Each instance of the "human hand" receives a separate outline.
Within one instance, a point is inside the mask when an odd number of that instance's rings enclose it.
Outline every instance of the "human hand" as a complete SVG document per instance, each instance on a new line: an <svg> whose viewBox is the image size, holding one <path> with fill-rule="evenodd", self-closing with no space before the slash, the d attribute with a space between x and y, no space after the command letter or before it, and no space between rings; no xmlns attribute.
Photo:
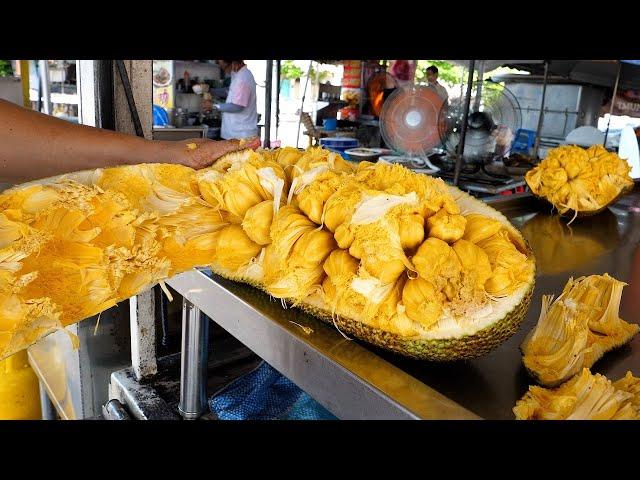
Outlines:
<svg viewBox="0 0 640 480"><path fill-rule="evenodd" d="M235 139L231 140L214 141L209 139L198 138L179 141L163 141L162 144L163 153L162 158L164 163L174 163L184 165L196 169L201 169L209 166L226 154L246 149L255 149L261 146L260 139L256 138L243 141Z"/></svg>

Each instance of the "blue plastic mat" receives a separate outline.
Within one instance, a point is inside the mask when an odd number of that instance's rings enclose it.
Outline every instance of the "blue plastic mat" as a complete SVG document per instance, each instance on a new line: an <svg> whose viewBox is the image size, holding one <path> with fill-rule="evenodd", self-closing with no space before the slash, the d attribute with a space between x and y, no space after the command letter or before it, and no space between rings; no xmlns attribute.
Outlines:
<svg viewBox="0 0 640 480"><path fill-rule="evenodd" d="M212 397L209 401L210 410L221 420L337 420L334 416L302 390L267 363L263 361L256 369L237 379Z"/></svg>

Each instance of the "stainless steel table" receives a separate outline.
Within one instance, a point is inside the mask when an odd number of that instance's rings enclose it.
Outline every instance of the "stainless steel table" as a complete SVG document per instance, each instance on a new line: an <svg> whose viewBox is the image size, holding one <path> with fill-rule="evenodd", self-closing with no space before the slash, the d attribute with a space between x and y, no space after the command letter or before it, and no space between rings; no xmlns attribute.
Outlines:
<svg viewBox="0 0 640 480"><path fill-rule="evenodd" d="M616 278L629 282L623 297L621 315L625 320L638 323L640 319L640 198L637 189L600 216L579 221L581 225L592 225L594 229L608 228L597 233L610 237L612 245L609 250L570 271L548 274L539 270L531 307L518 333L490 354L475 360L446 363L437 363L407 359L360 342L347 340L331 326L295 309L283 309L280 303L254 288L217 277L210 278L203 272L194 270L175 277L166 282L235 337L316 399L340 419L513 419L512 408L531 383L521 364L519 346L525 336L537 322L542 294L560 292L569 277L607 272ZM527 194L484 199L506 214L518 228L537 215L548 215L548 206L540 203ZM621 378L628 369L640 376L640 335L630 344L605 356L593 369L613 379Z"/></svg>

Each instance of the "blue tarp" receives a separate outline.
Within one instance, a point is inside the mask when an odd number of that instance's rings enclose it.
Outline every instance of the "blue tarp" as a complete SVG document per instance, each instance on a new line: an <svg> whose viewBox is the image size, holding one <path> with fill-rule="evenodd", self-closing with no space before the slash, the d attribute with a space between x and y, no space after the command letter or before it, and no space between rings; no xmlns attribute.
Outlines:
<svg viewBox="0 0 640 480"><path fill-rule="evenodd" d="M334 416L302 390L281 374L266 362L262 362L256 369L237 379L212 397L209 402L210 409L220 420L337 420Z"/></svg>

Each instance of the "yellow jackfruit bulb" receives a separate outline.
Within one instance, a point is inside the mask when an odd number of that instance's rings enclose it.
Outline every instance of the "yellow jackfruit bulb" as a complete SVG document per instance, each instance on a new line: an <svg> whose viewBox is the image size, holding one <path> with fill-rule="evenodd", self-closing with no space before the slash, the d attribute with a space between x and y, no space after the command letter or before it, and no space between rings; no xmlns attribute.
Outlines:
<svg viewBox="0 0 640 480"><path fill-rule="evenodd" d="M344 223L351 211L350 206L342 200L341 196L333 195L326 200L323 222L324 220L324 226L330 231L335 233L337 228Z"/></svg>
<svg viewBox="0 0 640 480"><path fill-rule="evenodd" d="M512 242L506 230L501 230L500 232L478 243L478 244L487 254L493 268L500 266L506 268L524 262L527 256L520 252Z"/></svg>
<svg viewBox="0 0 640 480"><path fill-rule="evenodd" d="M491 277L492 273L491 265L488 257L484 250L473 243L463 239L461 239L454 243L452 247L461 263L465 275L473 275L475 279L476 288L480 289L484 289L485 282Z"/></svg>
<svg viewBox="0 0 640 480"><path fill-rule="evenodd" d="M405 272L406 268L405 263L399 259L392 259L385 262L380 262L377 258L367 255L363 255L361 259L362 267L371 275L379 279L381 283L386 284L394 282Z"/></svg>
<svg viewBox="0 0 640 480"><path fill-rule="evenodd" d="M470 214L465 217L467 222L466 223L464 234L462 238L475 244L492 236L500 231L502 227L502 224L496 220L480 214Z"/></svg>
<svg viewBox="0 0 640 480"><path fill-rule="evenodd" d="M423 327L427 329L435 325L442 314L442 296L435 288L433 284L419 277L406 281L402 294L402 300L406 314L410 319L420 323Z"/></svg>
<svg viewBox="0 0 640 480"><path fill-rule="evenodd" d="M305 268L313 268L323 263L324 261L336 247L335 241L330 231L313 229L303 234L296 242L294 246L289 260L293 265Z"/></svg>
<svg viewBox="0 0 640 480"><path fill-rule="evenodd" d="M442 209L435 214L427 219L427 224L429 232L429 237L437 238L448 243L452 243L460 239L464 235L466 224L466 220L464 216L457 214L448 214L444 209Z"/></svg>
<svg viewBox="0 0 640 480"><path fill-rule="evenodd" d="M247 210L242 223L242 227L249 238L256 243L260 245L267 245L271 243L270 230L273 218L273 200L265 200Z"/></svg>
<svg viewBox="0 0 640 480"><path fill-rule="evenodd" d="M335 231L334 237L339 248L344 249L349 249L353 244L355 237L353 232L348 225L342 224ZM350 250L350 252L354 257L359 258L362 256L358 252L355 256Z"/></svg>
<svg viewBox="0 0 640 480"><path fill-rule="evenodd" d="M421 215L415 214L410 215L405 215L399 218L399 231L402 248L406 250L415 250L424 240L425 235L424 228L424 219Z"/></svg>
<svg viewBox="0 0 640 480"><path fill-rule="evenodd" d="M334 249L324 263L323 267L325 272L329 277L336 278L343 275L349 276L356 274L359 266L358 260L350 255L347 250L339 249Z"/></svg>
<svg viewBox="0 0 640 480"><path fill-rule="evenodd" d="M460 275L462 267L459 258L453 249L444 241L434 237L430 237L425 240L418 249L416 253L412 258L412 262L420 276L424 279L432 282L439 289L447 279L457 278Z"/></svg>
<svg viewBox="0 0 640 480"><path fill-rule="evenodd" d="M306 214L308 218L317 224L321 224L325 203L338 188L342 182L343 177L331 171L327 171L316 176L314 180L301 191L297 196L298 206L302 212Z"/></svg>
<svg viewBox="0 0 640 480"><path fill-rule="evenodd" d="M246 265L255 257L260 253L262 247L249 238L240 225L231 224L219 231L216 249L216 262L224 268L235 271Z"/></svg>
<svg viewBox="0 0 640 480"><path fill-rule="evenodd" d="M263 199L257 192L244 182L238 182L233 183L233 187L224 193L224 208L231 213L243 219L248 209L263 201Z"/></svg>

